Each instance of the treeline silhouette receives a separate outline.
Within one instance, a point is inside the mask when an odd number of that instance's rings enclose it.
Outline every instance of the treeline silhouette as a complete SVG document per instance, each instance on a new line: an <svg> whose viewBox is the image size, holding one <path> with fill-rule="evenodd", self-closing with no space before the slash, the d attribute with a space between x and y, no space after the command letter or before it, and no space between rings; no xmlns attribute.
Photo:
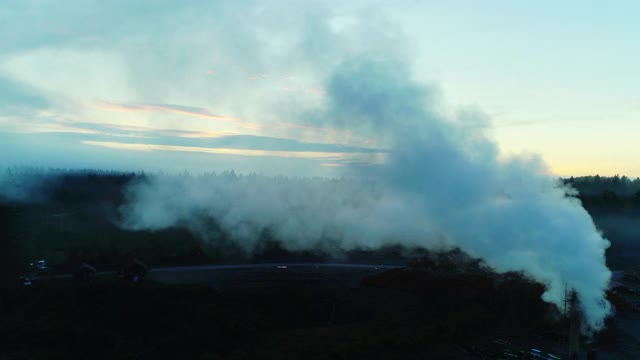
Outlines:
<svg viewBox="0 0 640 360"><path fill-rule="evenodd" d="M624 176L617 175L610 177L596 175L592 176L572 177L563 179L564 182L571 185L579 191L582 196L589 196L600 195L606 193L612 193L619 197L636 196L634 197L640 196L640 177L633 179L623 175Z"/></svg>
<svg viewBox="0 0 640 360"><path fill-rule="evenodd" d="M562 179L565 184L569 185L578 191L577 197L581 200L583 207L594 217L617 214L624 215L640 215L640 178L631 179L629 177L616 175L611 177L596 176L573 177Z"/></svg>

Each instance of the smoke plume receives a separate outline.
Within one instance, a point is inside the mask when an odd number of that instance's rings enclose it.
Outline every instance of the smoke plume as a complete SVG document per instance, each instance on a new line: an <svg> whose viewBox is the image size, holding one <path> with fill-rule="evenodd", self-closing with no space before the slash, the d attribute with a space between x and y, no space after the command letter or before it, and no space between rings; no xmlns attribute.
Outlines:
<svg viewBox="0 0 640 360"><path fill-rule="evenodd" d="M609 246L577 199L570 196L573 191L548 174L542 160L534 156L503 157L488 136L488 120L474 109L464 109L453 115L441 111L437 90L412 82L408 66L400 62L359 57L343 62L334 69L326 84L326 101L322 107L301 115L306 121L340 127L376 137L389 150L382 165L348 167L342 180L272 178L257 176L182 177L178 176L152 177L128 188L128 204L122 209L126 228L159 229L176 226L186 227L206 241L216 241L218 234L210 227L211 221L250 250L260 233L268 228L288 249L376 247L387 244L419 245L429 249L459 247L471 255L481 258L498 272L520 271L546 286L543 300L561 307L564 298L565 286L576 291L584 314L583 328L587 331L600 329L611 308L604 296L610 277L605 261L605 249Z"/></svg>

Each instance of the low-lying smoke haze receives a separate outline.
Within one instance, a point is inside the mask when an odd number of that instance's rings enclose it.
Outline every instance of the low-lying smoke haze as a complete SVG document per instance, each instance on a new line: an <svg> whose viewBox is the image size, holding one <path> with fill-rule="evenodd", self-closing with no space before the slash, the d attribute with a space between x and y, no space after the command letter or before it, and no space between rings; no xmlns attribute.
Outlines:
<svg viewBox="0 0 640 360"><path fill-rule="evenodd" d="M576 199L569 196L572 192L547 173L544 162L536 156L504 157L487 134L489 123L483 114L471 108L449 114L444 111L436 89L413 82L409 65L395 57L357 56L335 65L326 83L326 103L297 114L308 122L379 135L388 152L380 166L344 166L344 180L322 180L224 176L216 178L158 176L128 187L128 202L122 209L123 225L129 228L158 230L170 227L186 227L206 241L216 241L216 231L223 230L248 249L262 231L269 230L289 249L324 247L348 249L356 247L374 248L386 244L418 245L431 249L458 247L485 262L499 272L520 271L547 287L542 299L558 306L562 305L566 287L576 291L584 314L583 329L587 331L600 329L611 308L604 296L610 277L605 261L605 250L609 244L597 230L591 218Z"/></svg>

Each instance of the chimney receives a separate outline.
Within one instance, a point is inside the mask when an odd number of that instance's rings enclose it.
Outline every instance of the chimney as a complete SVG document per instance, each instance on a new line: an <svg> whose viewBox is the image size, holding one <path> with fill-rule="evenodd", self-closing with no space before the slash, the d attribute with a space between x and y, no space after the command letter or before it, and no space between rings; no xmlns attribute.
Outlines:
<svg viewBox="0 0 640 360"><path fill-rule="evenodd" d="M580 347L580 315L578 307L577 298L575 291L571 291L568 296L567 301L569 305L569 322L570 320L569 329L569 360L577 360L579 355Z"/></svg>

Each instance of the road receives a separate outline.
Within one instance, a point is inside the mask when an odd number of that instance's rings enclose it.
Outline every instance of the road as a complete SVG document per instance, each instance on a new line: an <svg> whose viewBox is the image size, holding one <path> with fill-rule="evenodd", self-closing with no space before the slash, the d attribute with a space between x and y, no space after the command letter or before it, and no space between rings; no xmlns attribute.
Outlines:
<svg viewBox="0 0 640 360"><path fill-rule="evenodd" d="M303 285L326 284L349 286L357 286L364 277L379 272L399 267L400 266L368 264L323 263L270 263L266 264L212 265L159 268L152 269L149 273L149 277L159 282L175 284L196 283L206 283L216 287L269 287Z"/></svg>
<svg viewBox="0 0 640 360"><path fill-rule="evenodd" d="M231 265L206 265L152 268L148 273L148 277L158 282L170 284L193 284L197 283L208 284L215 287L262 287L323 284L331 284L349 286L357 286L361 281L366 276L390 269L401 268L401 266L372 264L324 263L286 263L237 264ZM62 279L71 279L73 274L58 274L45 276L33 276L31 280ZM98 272L96 276L115 276L115 272Z"/></svg>

